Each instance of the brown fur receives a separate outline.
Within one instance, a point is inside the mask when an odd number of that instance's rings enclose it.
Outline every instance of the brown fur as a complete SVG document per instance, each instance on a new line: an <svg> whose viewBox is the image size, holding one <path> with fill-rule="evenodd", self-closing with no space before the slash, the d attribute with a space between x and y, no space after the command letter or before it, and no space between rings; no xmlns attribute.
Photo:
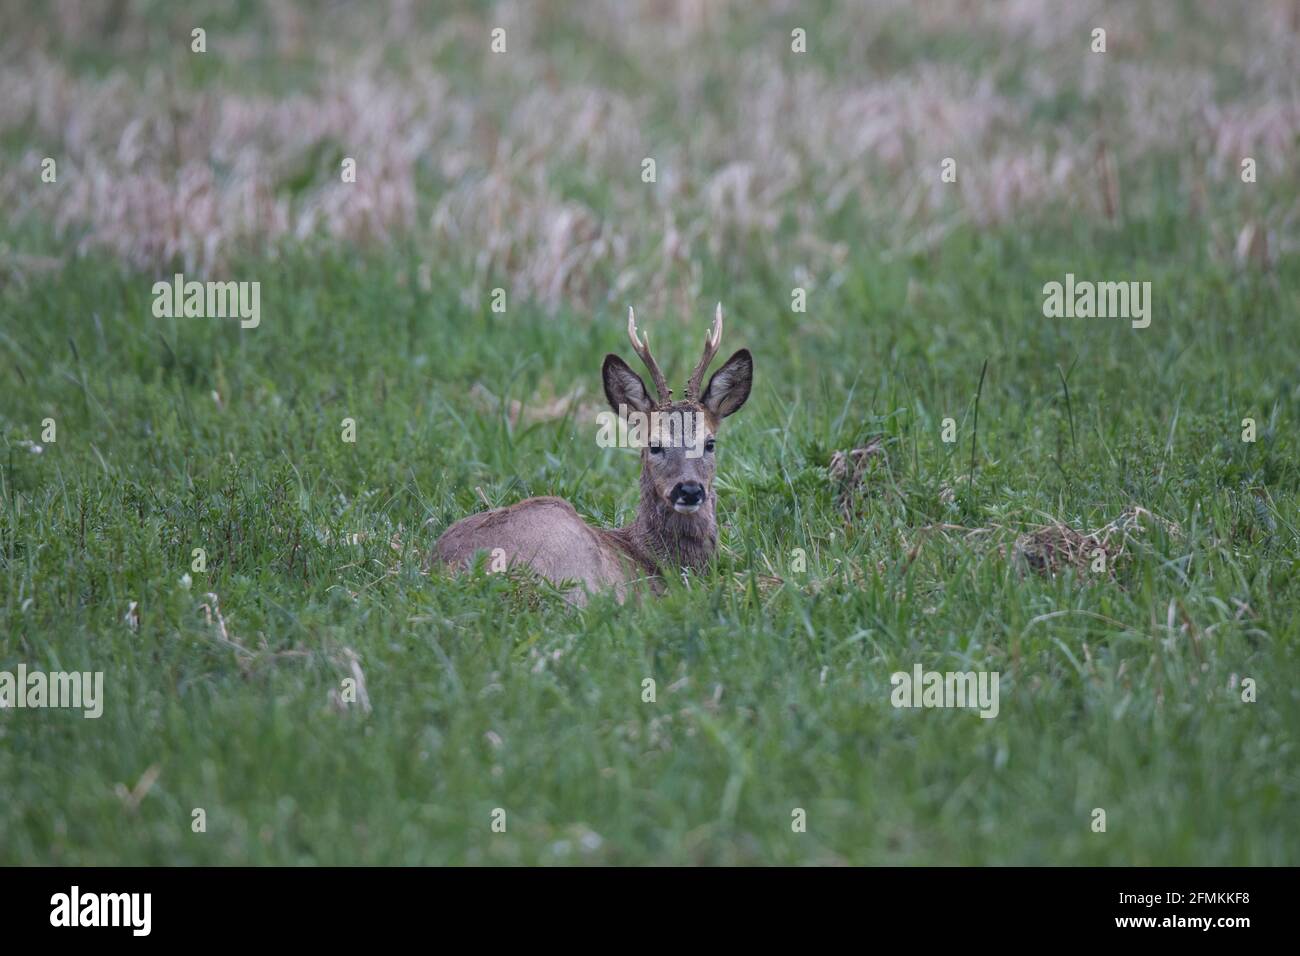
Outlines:
<svg viewBox="0 0 1300 956"><path fill-rule="evenodd" d="M557 585L570 580L578 587L570 596L578 603L584 603L582 592L614 589L622 600L629 584L637 578L643 578L657 570L635 551L633 543L623 533L626 529L608 532L585 524L569 502L557 497L540 497L523 500L511 506L468 516L449 527L436 543L436 556L440 561L462 567L469 565L480 551L492 552L498 547L504 551L507 566L526 564Z"/></svg>

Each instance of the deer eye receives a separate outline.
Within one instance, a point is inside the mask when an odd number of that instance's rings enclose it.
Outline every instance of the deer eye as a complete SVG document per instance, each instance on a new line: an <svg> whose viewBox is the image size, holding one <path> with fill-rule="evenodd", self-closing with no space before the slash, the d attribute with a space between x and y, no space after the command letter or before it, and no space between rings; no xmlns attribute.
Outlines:
<svg viewBox="0 0 1300 956"><path fill-rule="evenodd" d="M706 452L710 453L714 452L715 446L715 441L713 438L709 438L705 443L704 447Z"/></svg>

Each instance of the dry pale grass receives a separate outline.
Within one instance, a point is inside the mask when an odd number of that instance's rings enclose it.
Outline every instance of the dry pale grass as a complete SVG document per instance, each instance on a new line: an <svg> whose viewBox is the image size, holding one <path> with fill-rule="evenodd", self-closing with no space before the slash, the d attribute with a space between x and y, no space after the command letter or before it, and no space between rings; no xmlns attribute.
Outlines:
<svg viewBox="0 0 1300 956"><path fill-rule="evenodd" d="M911 565L931 541L939 542L943 554L963 550L1009 562L1022 576L1031 572L1050 579L1071 569L1077 580L1114 580L1116 569L1132 549L1156 528L1172 538L1182 537L1182 530L1178 525L1137 505L1131 505L1112 521L1092 531L1083 531L1057 519L1016 525L996 523L974 528L952 523L931 524L918 528L907 542L906 564ZM1094 570L1098 557L1104 558L1104 570Z"/></svg>
<svg viewBox="0 0 1300 956"><path fill-rule="evenodd" d="M1215 250L1255 264L1296 245L1297 197L1267 209L1238 187L1240 158L1256 157L1262 180L1300 182L1300 1L1226 0L1189 5L1014 0L993 5L962 2L847 4L809 25L809 54L792 55L787 24L798 22L798 6L670 0L585 3L580 17L556 1L455 9L428 25L410 0L392 2L381 12L282 0L269 4L266 34L211 32L209 56L253 69L268 52L295 65L294 84L278 93L224 70L196 88L176 82L174 62L189 53L175 15L165 36L129 4L99 6L60 1L43 20L5 11L0 137L25 144L0 169L0 200L14 218L49 222L75 252L107 249L139 269L221 273L239 255L318 235L360 245L414 237L432 263L448 263L551 308L589 305L634 289L650 308L686 305L700 292L702 253L733 266L763 264L814 281L831 279L849 252L839 223L848 213L885 249L923 249L963 222L987 226L1054 216L1110 219L1142 212L1143 194L1124 185L1135 163L1167 157L1168 174L1223 239ZM581 44L610 51L623 66L568 79L546 25L563 14L582 27ZM936 52L965 37L997 39L988 60L974 64ZM117 58L92 72L61 51L78 42ZM499 23L510 30L507 55L487 53L488 31ZM58 186L35 186L42 156L59 161ZM1108 28L1109 53L1087 54L1090 30L1100 23ZM937 164L948 155L958 159L958 183L941 184ZM337 163L347 155L359 164L356 184L342 183ZM657 161L658 183L643 184L639 165L647 155ZM1056 105L1081 97L1087 107L1061 112Z"/></svg>
<svg viewBox="0 0 1300 956"><path fill-rule="evenodd" d="M828 466L828 475L835 486L835 500L837 509L846 523L851 524L862 515L859 505L862 496L869 492L872 482L888 465L888 458L883 446L883 438L876 437L869 440L865 446L847 451L834 451Z"/></svg>
<svg viewBox="0 0 1300 956"><path fill-rule="evenodd" d="M1139 506L1130 506L1119 517L1092 532L1082 532L1059 521L1053 521L1034 527L1018 536L1011 548L1011 559L1021 571L1032 571L1046 577L1054 577L1068 568L1073 570L1076 576L1086 580L1097 576L1093 572L1094 562L1104 557L1103 577L1108 580L1113 579L1116 563L1124 557L1136 539L1156 526L1175 536L1181 533L1176 524L1162 518Z"/></svg>

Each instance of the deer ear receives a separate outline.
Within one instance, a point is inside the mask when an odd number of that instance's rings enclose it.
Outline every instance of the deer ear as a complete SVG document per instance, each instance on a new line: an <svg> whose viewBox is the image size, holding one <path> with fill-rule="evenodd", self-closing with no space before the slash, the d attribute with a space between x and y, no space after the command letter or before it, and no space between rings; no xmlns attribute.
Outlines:
<svg viewBox="0 0 1300 956"><path fill-rule="evenodd" d="M719 419L727 417L741 408L749 396L752 384L753 370L752 357L748 349L741 349L735 353L712 375L700 403Z"/></svg>
<svg viewBox="0 0 1300 956"><path fill-rule="evenodd" d="M616 355L611 353L606 355L602 369L603 384L606 397L614 411L618 413L622 404L629 409L647 413L653 409L654 405L640 376Z"/></svg>

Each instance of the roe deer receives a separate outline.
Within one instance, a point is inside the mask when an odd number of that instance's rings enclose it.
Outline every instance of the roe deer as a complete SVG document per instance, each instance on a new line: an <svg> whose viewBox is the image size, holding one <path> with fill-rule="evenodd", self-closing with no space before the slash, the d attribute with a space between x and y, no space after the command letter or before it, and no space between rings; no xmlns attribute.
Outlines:
<svg viewBox="0 0 1300 956"><path fill-rule="evenodd" d="M614 529L595 528L582 520L570 503L558 497L537 497L461 519L447 529L434 547L437 560L460 567L470 564L479 551L487 551L511 565L527 565L557 585L567 581L577 586L566 593L569 601L585 605L588 593L612 589L622 603L636 581L649 579L656 593L663 588L658 576L678 569L699 569L709 562L717 547L714 438L722 419L736 412L748 399L752 382L752 356L746 348L735 352L714 374L701 392L701 382L720 345L723 313L719 303L701 358L687 383L684 401L674 402L665 378L650 351L648 334L639 340L633 311L629 309L627 330L633 349L650 371L658 397L652 398L640 376L615 354L606 354L601 371L606 398L620 419L634 412L651 422L649 441L641 447L640 505L633 523Z"/></svg>

